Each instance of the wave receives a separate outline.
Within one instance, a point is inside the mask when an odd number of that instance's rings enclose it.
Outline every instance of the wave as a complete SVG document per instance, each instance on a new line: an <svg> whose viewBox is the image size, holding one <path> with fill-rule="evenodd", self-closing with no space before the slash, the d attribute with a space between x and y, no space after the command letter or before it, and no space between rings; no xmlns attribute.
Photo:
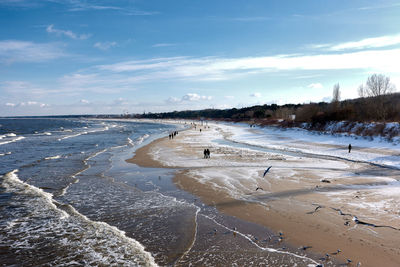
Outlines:
<svg viewBox="0 0 400 267"><path fill-rule="evenodd" d="M35 130L34 135L40 135L38 136L46 135L49 136L53 134L50 132L44 132L40 133L36 131Z"/></svg>
<svg viewBox="0 0 400 267"><path fill-rule="evenodd" d="M9 140L2 142L0 142L0 145L3 145L19 141L20 140L25 139L25 137L21 136L18 137L14 139L10 140Z"/></svg>
<svg viewBox="0 0 400 267"><path fill-rule="evenodd" d="M132 139L128 137L127 139L128 141L128 145L133 147L135 144Z"/></svg>
<svg viewBox="0 0 400 267"><path fill-rule="evenodd" d="M130 138L128 137L127 139L128 143L128 147L129 146L133 147L142 143L146 139L151 135L147 134L144 134L144 135L137 138L136 141L134 141Z"/></svg>
<svg viewBox="0 0 400 267"><path fill-rule="evenodd" d="M0 156L3 156L12 154L12 152L8 152L4 153L0 153Z"/></svg>
<svg viewBox="0 0 400 267"><path fill-rule="evenodd" d="M77 134L65 136L58 139L58 141L65 140L63 139L67 139L75 137L82 135L88 134L88 132L84 131L86 132L82 132Z"/></svg>
<svg viewBox="0 0 400 267"><path fill-rule="evenodd" d="M54 156L46 157L45 160L49 160L62 158L61 157L61 155L58 155Z"/></svg>
<svg viewBox="0 0 400 267"><path fill-rule="evenodd" d="M144 135L138 138L136 142L136 145L141 144L144 140L148 138L150 136L148 134L144 134Z"/></svg>
<svg viewBox="0 0 400 267"><path fill-rule="evenodd" d="M76 173L71 176L71 178L74 180L61 190L61 192L56 196L64 196L71 185L79 182L79 179L76 177L87 170L91 167L88 163L88 161L97 156L107 151L109 149L104 149L102 150L97 152L89 156L85 159L83 161L85 167ZM82 154L86 152L81 152Z"/></svg>
<svg viewBox="0 0 400 267"><path fill-rule="evenodd" d="M41 189L20 180L17 174L17 169L2 176L2 186L12 194L13 209L5 216L4 221L6 228L2 235L2 243L14 251L20 251L18 260L21 265L34 265L38 262L44 262L51 266L67 265L74 261L80 265L96 265L157 266L151 254L145 250L144 246L134 239L127 237L123 231L104 222L93 221L80 213L71 205L60 203L53 199L52 194L46 192ZM43 249L51 249L47 241L51 239L51 248L53 253L39 253Z"/></svg>
<svg viewBox="0 0 400 267"><path fill-rule="evenodd" d="M85 131L75 134L62 137L57 140L60 141L66 139L77 137L83 135L99 132L105 131L109 130L109 127L108 126L104 127L105 128L89 131ZM66 129L64 132L67 131Z"/></svg>
<svg viewBox="0 0 400 267"><path fill-rule="evenodd" d="M83 161L85 162L86 164L86 160L87 161L103 153L107 151L109 149L104 149L102 150L97 152L92 155L91 155Z"/></svg>

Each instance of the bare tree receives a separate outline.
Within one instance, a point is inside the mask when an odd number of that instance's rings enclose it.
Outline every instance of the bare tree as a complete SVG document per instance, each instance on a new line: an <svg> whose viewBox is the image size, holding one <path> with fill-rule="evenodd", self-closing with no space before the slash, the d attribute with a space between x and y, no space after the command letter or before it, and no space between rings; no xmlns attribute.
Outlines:
<svg viewBox="0 0 400 267"><path fill-rule="evenodd" d="M390 78L385 76L381 74L374 74L369 76L365 86L359 86L359 94L369 97L366 109L368 111L375 114L376 119L381 120L385 120L388 112L388 108L386 104L389 94L393 93L395 90L395 86L390 82Z"/></svg>
<svg viewBox="0 0 400 267"><path fill-rule="evenodd" d="M378 97L384 95L390 94L390 93L394 92L395 88L395 86L390 82L390 78L385 76L381 74L374 74L370 76L367 79L365 91L368 96L374 97Z"/></svg>
<svg viewBox="0 0 400 267"><path fill-rule="evenodd" d="M363 84L361 84L358 88L358 93L359 97L363 98L366 97L367 93L366 95L366 91Z"/></svg>
<svg viewBox="0 0 400 267"><path fill-rule="evenodd" d="M340 93L340 87L339 83L338 83L334 85L333 90L333 95L332 102L339 102L340 100L341 91Z"/></svg>

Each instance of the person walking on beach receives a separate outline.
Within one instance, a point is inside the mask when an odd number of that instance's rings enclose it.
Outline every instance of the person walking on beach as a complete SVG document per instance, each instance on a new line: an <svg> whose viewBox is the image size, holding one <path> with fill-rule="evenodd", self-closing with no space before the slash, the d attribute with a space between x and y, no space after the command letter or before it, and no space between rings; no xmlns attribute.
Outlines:
<svg viewBox="0 0 400 267"><path fill-rule="evenodd" d="M203 153L204 155L204 159L207 158L207 150L205 148Z"/></svg>
<svg viewBox="0 0 400 267"><path fill-rule="evenodd" d="M348 153L350 153L352 148L351 144L349 144L348 149Z"/></svg>

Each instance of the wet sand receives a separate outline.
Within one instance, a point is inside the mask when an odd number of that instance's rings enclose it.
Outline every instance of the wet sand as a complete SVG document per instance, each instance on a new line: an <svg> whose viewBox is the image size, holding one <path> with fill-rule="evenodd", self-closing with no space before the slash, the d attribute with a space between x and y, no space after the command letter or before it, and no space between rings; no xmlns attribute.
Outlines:
<svg viewBox="0 0 400 267"><path fill-rule="evenodd" d="M367 190L343 190L343 186L356 184L365 185L379 182L362 173L385 171L380 169L375 170L367 164L343 162L336 162L332 170L317 167L324 165L326 161L319 159L310 159L283 157L258 152L251 153L233 148L216 146L203 140L205 133L216 129L202 129L203 133L198 132L198 128L180 132L173 140L162 138L136 151L136 156L126 161L146 167L178 168L174 180L178 187L197 196L207 205L214 206L221 212L268 228L276 233L283 232L284 240L293 247L312 246L306 252L324 255L329 252L331 258L344 262L350 258L354 267L359 261L364 266L400 266L400 220L395 220L398 210L389 211L377 217L369 208L359 208L367 205L377 195L373 195ZM265 162L274 166L269 179L257 179L257 185L265 189L255 191L254 181L249 181L243 178L243 173L257 173L261 178ZM226 173L239 181L241 196L232 195L231 191L225 190L226 184L220 180L218 176ZM365 218L370 223L385 227L374 227L367 225L357 224L353 217L355 213L360 221ZM206 146L211 147L211 159L203 159L202 150ZM325 179L330 183L321 182L321 178L331 172L336 172L340 180L334 175ZM360 207L349 206L347 199L352 202L356 199L360 201ZM349 172L357 174L353 176L348 176ZM340 253L334 254L340 248ZM201 140L195 143L196 138ZM309 166L304 168L299 166Z"/></svg>

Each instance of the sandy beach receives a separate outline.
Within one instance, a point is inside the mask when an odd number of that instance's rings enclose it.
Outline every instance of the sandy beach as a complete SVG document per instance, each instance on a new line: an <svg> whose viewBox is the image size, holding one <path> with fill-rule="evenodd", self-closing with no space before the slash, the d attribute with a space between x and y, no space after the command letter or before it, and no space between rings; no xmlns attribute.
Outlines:
<svg viewBox="0 0 400 267"><path fill-rule="evenodd" d="M273 132L269 135L257 129L247 129L243 126L239 126L210 123L206 126L198 125L182 132L172 139L167 137L159 139L137 150L135 156L127 161L144 167L171 168L175 169L174 183L181 189L186 191L201 199L206 205L217 208L218 212L270 229L274 236L281 236L284 243L293 248L307 247L299 250L298 255L311 255L318 258L317 262L328 265L332 264L347 263L347 259L351 259L349 266L400 266L400 201L398 185L399 171L384 164L377 164L369 160L394 156L398 151L388 146L382 148L362 147L356 143L350 156L343 145L294 138L285 132ZM241 142L245 139L262 140L264 145ZM203 150L208 147L212 154L209 159L203 159ZM263 173L268 166L272 166L264 178ZM263 245L269 247L268 241ZM271 241L271 246L277 245ZM260 238L269 239L265 236Z"/></svg>

